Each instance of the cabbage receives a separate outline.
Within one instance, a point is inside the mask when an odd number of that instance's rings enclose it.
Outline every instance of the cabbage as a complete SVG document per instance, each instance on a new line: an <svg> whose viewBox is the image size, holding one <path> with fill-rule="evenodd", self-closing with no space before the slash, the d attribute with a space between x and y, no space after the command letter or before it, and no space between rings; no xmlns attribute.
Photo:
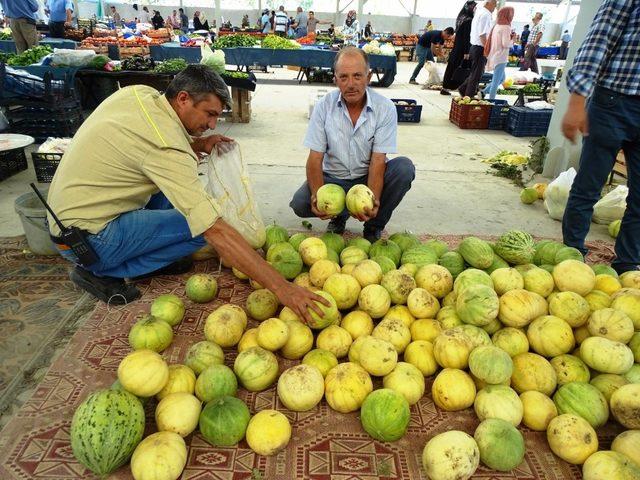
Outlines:
<svg viewBox="0 0 640 480"><path fill-rule="evenodd" d="M395 56L396 54L395 49L392 44L386 43L385 43L380 46L380 52L382 55Z"/></svg>
<svg viewBox="0 0 640 480"><path fill-rule="evenodd" d="M221 50L217 50L213 51L208 45L204 44L201 47L201 52L202 58L200 63L208 66L212 69L219 74L223 74L225 71L225 53Z"/></svg>

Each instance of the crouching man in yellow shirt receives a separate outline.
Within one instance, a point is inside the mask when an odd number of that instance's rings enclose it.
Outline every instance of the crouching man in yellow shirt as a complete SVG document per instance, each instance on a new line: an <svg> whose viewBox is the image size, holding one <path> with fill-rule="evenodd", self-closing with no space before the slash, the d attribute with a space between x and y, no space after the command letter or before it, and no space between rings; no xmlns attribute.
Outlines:
<svg viewBox="0 0 640 480"><path fill-rule="evenodd" d="M146 86L132 86L119 90L103 102L82 125L62 159L49 189L48 201L65 228L75 227L85 232L89 243L99 257L98 261L84 266L61 237L62 233L50 216L50 232L63 257L76 264L70 276L73 282L105 302L126 303L140 296L137 288L123 280L155 273L184 273L191 265L179 262L208 243L235 267L275 293L283 304L290 307L303 318L308 318L308 306L321 313L313 302L323 300L309 291L288 282L255 252L243 238L219 216L216 200L207 194L198 178L197 167L198 153L211 153L213 148L222 148L232 140L221 135L201 136L207 129L214 129L224 106L230 103L227 86L218 74L204 65L191 65L175 77L164 94Z"/></svg>

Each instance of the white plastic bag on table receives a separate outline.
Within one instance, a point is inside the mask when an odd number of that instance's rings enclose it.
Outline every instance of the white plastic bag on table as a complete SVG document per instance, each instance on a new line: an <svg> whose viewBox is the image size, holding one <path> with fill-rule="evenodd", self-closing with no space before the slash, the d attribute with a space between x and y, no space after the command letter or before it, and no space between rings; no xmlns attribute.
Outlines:
<svg viewBox="0 0 640 480"><path fill-rule="evenodd" d="M628 193L628 188L623 185L619 185L600 200L594 205L593 222L600 224L609 224L616 220L621 220L624 214L626 207L626 200Z"/></svg>
<svg viewBox="0 0 640 480"><path fill-rule="evenodd" d="M558 220L562 220L572 184L576 176L576 172L574 168L571 168L566 171L561 173L558 177L549 184L545 192L545 197L544 204L551 218Z"/></svg>
<svg viewBox="0 0 640 480"><path fill-rule="evenodd" d="M256 249L261 247L266 239L265 226L253 194L252 184L244 163L239 145L234 142L231 148L223 153L219 153L215 148L208 159L208 179L205 189L217 202L221 210L221 217L238 231L251 246Z"/></svg>
<svg viewBox="0 0 640 480"><path fill-rule="evenodd" d="M206 65L210 67L219 74L223 74L225 71L225 56L224 51L220 50L220 49L213 51L209 45L203 43L201 46L201 59L200 63Z"/></svg>
<svg viewBox="0 0 640 480"><path fill-rule="evenodd" d="M51 57L51 65L56 66L82 67L88 65L97 54L92 50L74 49L61 49L55 48Z"/></svg>

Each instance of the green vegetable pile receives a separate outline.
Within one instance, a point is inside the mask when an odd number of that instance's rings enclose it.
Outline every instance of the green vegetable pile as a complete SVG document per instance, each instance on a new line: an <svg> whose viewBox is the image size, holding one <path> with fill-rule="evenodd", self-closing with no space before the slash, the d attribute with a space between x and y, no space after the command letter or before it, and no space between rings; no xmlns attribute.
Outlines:
<svg viewBox="0 0 640 480"><path fill-rule="evenodd" d="M173 59L166 60L159 64L154 68L154 72L159 73L176 73L182 71L189 65L184 59L180 58L175 58Z"/></svg>
<svg viewBox="0 0 640 480"><path fill-rule="evenodd" d="M243 79L248 79L249 75L248 74L244 72L234 71L225 71L222 75L227 77Z"/></svg>
<svg viewBox="0 0 640 480"><path fill-rule="evenodd" d="M46 45L39 45L27 50L20 54L8 59L7 64L11 66L26 66L34 64L40 62L40 60L52 52L51 46Z"/></svg>
<svg viewBox="0 0 640 480"><path fill-rule="evenodd" d="M333 42L333 40L331 36L327 35L317 35L316 38L316 43L323 43L328 44Z"/></svg>
<svg viewBox="0 0 640 480"><path fill-rule="evenodd" d="M233 35L224 35L219 37L213 44L213 48L218 49L224 48L245 47L252 47L258 43L256 38L252 36L243 34L235 34Z"/></svg>
<svg viewBox="0 0 640 480"><path fill-rule="evenodd" d="M105 66L110 60L107 56L103 55L97 55L89 62L88 67L98 70L103 70Z"/></svg>
<svg viewBox="0 0 640 480"><path fill-rule="evenodd" d="M286 39L275 35L267 35L262 41L261 47L271 49L299 49L300 45L293 40Z"/></svg>
<svg viewBox="0 0 640 480"><path fill-rule="evenodd" d="M12 40L12 37L11 30L7 28L0 30L0 40Z"/></svg>
<svg viewBox="0 0 640 480"><path fill-rule="evenodd" d="M522 89L524 93L529 95L542 94L542 90L540 86L538 84L530 83L526 85L522 88Z"/></svg>
<svg viewBox="0 0 640 480"><path fill-rule="evenodd" d="M16 54L14 53L10 53L0 52L0 62L5 63L7 63L9 59L10 59L16 56Z"/></svg>

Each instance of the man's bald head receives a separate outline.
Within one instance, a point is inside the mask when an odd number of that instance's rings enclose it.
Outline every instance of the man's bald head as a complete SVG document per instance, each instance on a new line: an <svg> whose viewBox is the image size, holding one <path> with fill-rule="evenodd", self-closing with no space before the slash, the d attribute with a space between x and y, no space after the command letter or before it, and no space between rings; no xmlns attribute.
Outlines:
<svg viewBox="0 0 640 480"><path fill-rule="evenodd" d="M363 70L368 72L370 68L367 54L361 49L354 47L350 46L342 49L338 52L334 60L334 71L337 76L340 65L342 59L346 57L353 58L357 58L359 57L362 61Z"/></svg>

